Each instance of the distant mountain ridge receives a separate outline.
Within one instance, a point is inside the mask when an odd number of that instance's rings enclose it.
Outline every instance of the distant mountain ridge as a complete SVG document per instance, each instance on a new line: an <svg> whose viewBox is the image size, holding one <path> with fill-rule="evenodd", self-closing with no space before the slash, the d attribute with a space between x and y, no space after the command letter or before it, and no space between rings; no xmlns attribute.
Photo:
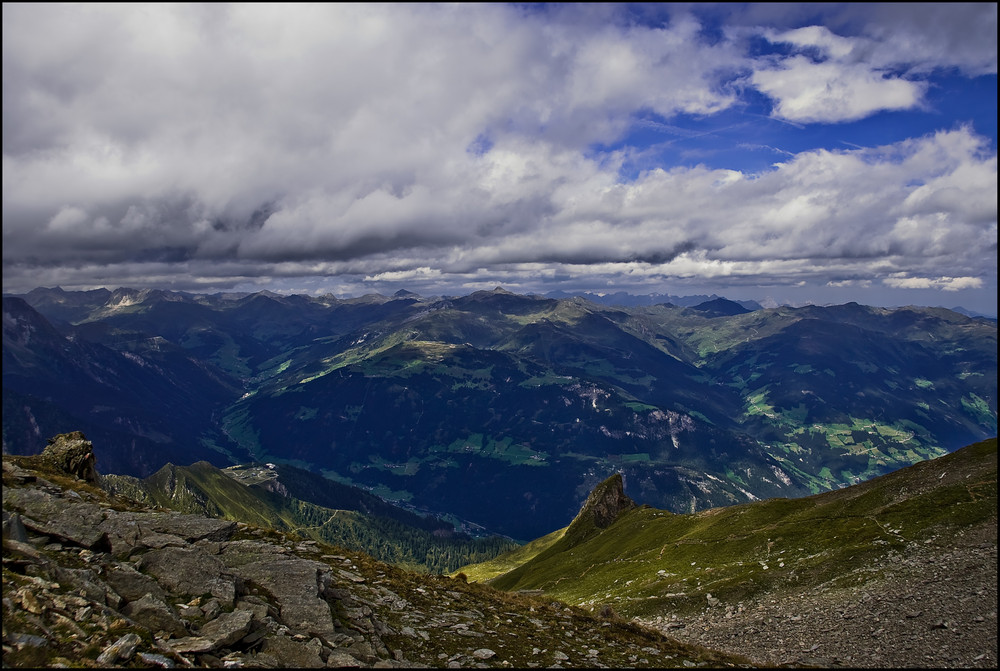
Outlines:
<svg viewBox="0 0 1000 671"><path fill-rule="evenodd" d="M548 298L565 299L576 297L581 297L595 303L612 306L649 306L667 303L680 307L691 307L717 300L729 300L715 294L709 295L700 295L680 296L656 293L635 295L625 292L618 292L606 294L600 294L589 292L572 293L563 291L551 291L543 295ZM750 311L763 309L762 305L756 301L750 300L731 301Z"/></svg>
<svg viewBox="0 0 1000 671"><path fill-rule="evenodd" d="M996 324L939 308L875 308L854 304L752 310L718 297L686 307L671 305L608 306L579 297L522 296L498 288L458 297L421 297L408 292L346 299L269 294L203 295L150 290L71 292L39 288L24 298L4 297L4 446L39 452L45 436L79 428L96 437L101 469L148 477L165 463L289 463L422 511L443 512L524 541L571 520L588 491L614 471L636 485L637 501L680 512L777 496L800 496L862 481L996 433Z"/></svg>

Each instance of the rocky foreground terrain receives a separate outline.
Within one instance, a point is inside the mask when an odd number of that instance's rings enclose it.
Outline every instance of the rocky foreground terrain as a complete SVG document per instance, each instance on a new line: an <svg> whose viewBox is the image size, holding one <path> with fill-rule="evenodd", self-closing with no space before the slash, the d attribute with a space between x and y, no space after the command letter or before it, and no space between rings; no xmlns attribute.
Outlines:
<svg viewBox="0 0 1000 671"><path fill-rule="evenodd" d="M763 665L837 667L997 668L997 529L994 523L951 538L938 537L925 544L910 543L905 553L896 553L877 567L866 567L867 576L846 576L834 585L827 584L811 590L774 594L760 602L733 605L717 603L698 616L680 619L658 617L644 623L679 639L746 656ZM855 587L852 582L862 577L865 584Z"/></svg>
<svg viewBox="0 0 1000 671"><path fill-rule="evenodd" d="M612 616L600 619L584 611L539 597L507 593L458 579L405 572L357 553L234 522L145 508L105 493L92 466L91 444L77 433L59 436L41 457L3 457L3 666L8 667L401 667L644 667L749 666L747 659L680 642Z"/></svg>

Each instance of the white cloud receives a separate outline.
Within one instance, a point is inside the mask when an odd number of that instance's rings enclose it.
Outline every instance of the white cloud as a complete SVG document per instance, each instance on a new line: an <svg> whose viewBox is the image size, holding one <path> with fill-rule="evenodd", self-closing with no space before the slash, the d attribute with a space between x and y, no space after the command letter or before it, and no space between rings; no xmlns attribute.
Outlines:
<svg viewBox="0 0 1000 671"><path fill-rule="evenodd" d="M777 101L773 114L787 120L801 122L842 122L860 119L882 110L909 109L919 104L926 88L925 82L911 81L887 75L861 63L817 62L800 55L782 60L777 68L754 71L751 81L759 90Z"/></svg>
<svg viewBox="0 0 1000 671"><path fill-rule="evenodd" d="M810 26L782 32L765 31L766 38L773 43L794 45L800 53L782 57L763 58L748 80L760 91L776 101L773 113L775 117L798 122L822 122L831 123L857 120L883 110L910 109L920 104L927 87L926 82L905 79L890 71L894 64L872 57L872 51L878 51L878 42L864 37L848 38L837 35L824 26Z"/></svg>
<svg viewBox="0 0 1000 671"><path fill-rule="evenodd" d="M751 60L739 35L707 40L701 24L680 9L661 27L602 20L602 14L564 21L576 9L558 7L544 15L508 5L170 5L5 5L3 9L3 228L5 280L37 283L39 269L48 269L49 283L81 284L105 276L123 284L242 283L257 277L352 276L374 282L528 283L533 280L654 283L674 278L826 283L951 278L927 286L958 287L962 278L996 277L996 156L970 128L960 128L871 150L780 152L785 161L759 176L701 166L651 169L626 184L617 175L630 150L599 155L592 147L620 139L638 115L710 115L738 104L737 73L776 101L774 115L797 122L840 121L919 104L926 85L889 56L887 44L917 60L921 25L903 20L899 35L876 26L849 34L815 26L764 31L770 40L791 44L795 52L784 59ZM949 29L912 68L915 73L955 62L972 72L990 68L981 46L949 56L956 32Z"/></svg>
<svg viewBox="0 0 1000 671"><path fill-rule="evenodd" d="M903 275L898 275L882 280L886 285L899 289L938 289L953 292L965 289L977 289L983 287L983 279L976 277L938 277L934 278L922 277L907 277Z"/></svg>

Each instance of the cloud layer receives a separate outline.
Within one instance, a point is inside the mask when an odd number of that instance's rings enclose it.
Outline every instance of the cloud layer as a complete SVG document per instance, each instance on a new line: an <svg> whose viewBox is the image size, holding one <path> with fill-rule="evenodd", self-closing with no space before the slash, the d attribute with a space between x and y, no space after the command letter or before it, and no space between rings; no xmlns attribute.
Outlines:
<svg viewBox="0 0 1000 671"><path fill-rule="evenodd" d="M996 144L966 124L876 147L804 150L757 175L709 166L661 166L624 180L619 169L640 147L594 152L625 137L639 117L708 116L743 106L749 91L771 100L771 117L799 124L852 122L886 110L920 109L933 71L949 68L969 77L996 72L996 5L964 6L945 16L936 4L903 19L891 8L875 7L867 18L841 12L827 25L794 26L767 19L755 5L712 34L709 18L680 11L656 21L626 20L615 7L568 6L537 13L504 5L41 5L3 5L3 226L5 290L25 290L39 284L216 287L308 277L330 277L329 287L397 282L422 287L505 283L536 290L547 284L588 289L621 285L658 288L675 279L734 285L873 282L886 287L956 289L996 285Z"/></svg>

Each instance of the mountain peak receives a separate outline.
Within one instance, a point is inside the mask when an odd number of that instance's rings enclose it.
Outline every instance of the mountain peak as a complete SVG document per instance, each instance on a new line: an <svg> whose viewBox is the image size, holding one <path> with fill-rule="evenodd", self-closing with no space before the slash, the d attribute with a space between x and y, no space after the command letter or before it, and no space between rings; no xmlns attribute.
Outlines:
<svg viewBox="0 0 1000 671"><path fill-rule="evenodd" d="M624 493L623 479L621 473L615 473L593 489L571 525L572 526L582 523L590 522L599 529L607 528L625 512L637 507L637 504Z"/></svg>

